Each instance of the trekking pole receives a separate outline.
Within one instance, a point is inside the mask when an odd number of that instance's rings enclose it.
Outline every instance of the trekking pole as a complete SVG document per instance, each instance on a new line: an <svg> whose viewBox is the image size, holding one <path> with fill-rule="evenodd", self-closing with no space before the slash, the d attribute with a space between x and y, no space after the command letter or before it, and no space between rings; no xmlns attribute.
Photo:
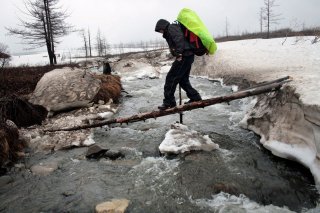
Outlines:
<svg viewBox="0 0 320 213"><path fill-rule="evenodd" d="M179 84L179 105L182 105L182 100L181 91L181 87ZM181 112L179 113L180 117L180 123L183 124L183 112Z"/></svg>

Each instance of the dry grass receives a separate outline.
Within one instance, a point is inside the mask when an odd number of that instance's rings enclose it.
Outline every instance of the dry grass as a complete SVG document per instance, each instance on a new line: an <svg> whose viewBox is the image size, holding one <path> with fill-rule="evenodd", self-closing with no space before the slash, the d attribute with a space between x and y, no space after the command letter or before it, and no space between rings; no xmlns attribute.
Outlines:
<svg viewBox="0 0 320 213"><path fill-rule="evenodd" d="M55 69L61 68L67 66L75 67L78 65L75 64L71 65L63 65L49 66L27 67L12 67L4 68L0 70L0 98L5 96L14 94L19 95L26 95L32 92L35 88L37 83L44 74Z"/></svg>
<svg viewBox="0 0 320 213"><path fill-rule="evenodd" d="M14 125L0 122L0 167L6 166L12 162L16 161L19 157L19 152L22 152L26 145L25 141L19 139L19 135L18 128Z"/></svg>
<svg viewBox="0 0 320 213"><path fill-rule="evenodd" d="M121 88L122 90L121 84L120 77L115 75L96 75L93 77L100 79L102 83L101 82L101 87L98 93L95 97L93 101L94 103L98 103L100 99L101 100L105 102L107 102L111 99L112 99L114 103L118 103L121 93Z"/></svg>

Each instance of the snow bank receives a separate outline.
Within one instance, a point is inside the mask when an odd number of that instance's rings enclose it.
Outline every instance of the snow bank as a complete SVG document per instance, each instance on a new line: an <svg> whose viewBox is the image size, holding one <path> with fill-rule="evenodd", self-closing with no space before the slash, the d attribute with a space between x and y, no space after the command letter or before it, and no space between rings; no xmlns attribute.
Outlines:
<svg viewBox="0 0 320 213"><path fill-rule="evenodd" d="M212 142L210 138L206 135L203 136L199 133L195 131L191 130L189 130L187 126L180 124L177 123L172 125L170 130L166 133L164 141L160 144L159 149L161 153L173 153L177 154L187 152L193 150L198 150L211 151L220 147L216 144Z"/></svg>
<svg viewBox="0 0 320 213"><path fill-rule="evenodd" d="M229 76L245 78L250 81L264 81L271 80L289 75L295 80L288 84L296 88L296 93L301 95L300 99L304 104L313 105L320 105L319 80L320 82L320 42L312 44L314 37L301 37L297 38L293 37L292 38L264 39L256 39L218 43L218 50L215 55L197 59L193 67L193 72L212 77L224 77Z"/></svg>
<svg viewBox="0 0 320 213"><path fill-rule="evenodd" d="M231 77L245 79L251 82L259 82L272 80L289 75L294 79L289 83L280 91L276 93L272 93L267 96L260 95L254 107L245 117L241 123L242 126L253 131L261 136L260 142L275 155L285 158L297 161L310 168L317 184L320 185L320 96L319 88L320 76L320 43L311 44L314 37L299 37L299 38L260 39L226 42L218 44L218 52L212 57L207 57L204 59L197 59L193 71L194 73L207 76L213 78L221 77L226 79Z"/></svg>

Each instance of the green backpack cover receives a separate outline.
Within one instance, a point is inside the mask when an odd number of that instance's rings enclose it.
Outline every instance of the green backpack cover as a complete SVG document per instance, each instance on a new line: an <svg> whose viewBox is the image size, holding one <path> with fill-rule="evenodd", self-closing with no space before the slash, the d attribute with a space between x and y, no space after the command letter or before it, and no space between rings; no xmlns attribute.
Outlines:
<svg viewBox="0 0 320 213"><path fill-rule="evenodd" d="M190 31L194 33L196 35L201 39L201 41L211 55L214 54L217 49L217 46L212 36L205 25L203 23L196 13L190 9L186 8L183 8L178 15L177 20L182 24Z"/></svg>

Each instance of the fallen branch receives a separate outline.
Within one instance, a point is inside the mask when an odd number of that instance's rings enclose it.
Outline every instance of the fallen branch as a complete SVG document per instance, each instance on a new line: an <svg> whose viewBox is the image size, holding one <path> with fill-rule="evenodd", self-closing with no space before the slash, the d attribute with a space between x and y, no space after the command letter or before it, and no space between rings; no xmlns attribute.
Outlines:
<svg viewBox="0 0 320 213"><path fill-rule="evenodd" d="M237 92L249 90L255 88L263 86L272 84L273 83L277 83L282 82L286 80L289 80L290 78L290 76L285 76L287 77L280 78L275 80L262 82L255 84L255 85L245 89L240 90Z"/></svg>
<svg viewBox="0 0 320 213"><path fill-rule="evenodd" d="M280 89L283 84L290 81L287 77L280 80L276 80L271 82L267 82L262 85L258 87L252 88L237 92L228 95L216 97L209 99L204 100L190 103L190 104L181 105L162 111L158 111L160 110L155 111L137 114L129 117L123 118L117 118L113 119L92 124L61 129L52 129L44 130L49 132L62 131L70 131L84 129L99 127L112 124L119 123L119 124L126 123L131 123L140 121L144 121L151 118L155 118L183 112L184 111L188 111L199 108L203 108L212 105L224 102L229 102L233 100L240 99L251 96L258 95L264 93L271 92Z"/></svg>

